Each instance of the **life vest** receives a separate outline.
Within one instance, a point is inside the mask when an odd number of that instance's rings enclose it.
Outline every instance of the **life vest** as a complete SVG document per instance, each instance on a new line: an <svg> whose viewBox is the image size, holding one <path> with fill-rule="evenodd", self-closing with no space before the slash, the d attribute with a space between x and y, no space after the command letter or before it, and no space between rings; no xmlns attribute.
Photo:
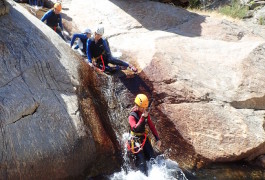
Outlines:
<svg viewBox="0 0 265 180"><path fill-rule="evenodd" d="M146 140L148 136L148 131L145 127L146 122L144 121L141 125L139 130L136 133L134 130L130 129L130 133L131 137L127 142L127 149L133 153L134 154L136 154L140 152L143 148L145 144ZM130 115L135 117L136 122L137 124L140 119L140 118L137 112L131 112Z"/></svg>
<svg viewBox="0 0 265 180"><path fill-rule="evenodd" d="M47 17L47 25L51 27L52 29L56 31L57 26L58 28L58 24L60 21L60 14L55 14L54 10L51 10L52 12L50 16L49 17L48 19Z"/></svg>

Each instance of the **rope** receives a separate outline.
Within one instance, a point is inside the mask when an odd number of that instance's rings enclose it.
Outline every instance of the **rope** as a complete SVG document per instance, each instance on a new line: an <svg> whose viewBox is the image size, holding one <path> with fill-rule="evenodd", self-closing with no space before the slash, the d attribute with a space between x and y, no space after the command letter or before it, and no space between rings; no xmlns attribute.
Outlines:
<svg viewBox="0 0 265 180"><path fill-rule="evenodd" d="M102 67L101 71L104 72L105 70L105 66L102 54L100 57L102 62Z"/></svg>

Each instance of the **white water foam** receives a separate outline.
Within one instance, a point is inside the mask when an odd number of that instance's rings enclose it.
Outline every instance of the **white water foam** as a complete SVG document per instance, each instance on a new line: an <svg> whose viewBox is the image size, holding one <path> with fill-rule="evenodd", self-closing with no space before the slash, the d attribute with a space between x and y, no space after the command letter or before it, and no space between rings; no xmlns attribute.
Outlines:
<svg viewBox="0 0 265 180"><path fill-rule="evenodd" d="M156 163L151 165L152 164L148 163L148 176L147 176L138 170L138 171L130 170L126 173L123 169L121 172L114 173L110 178L112 180L187 180L187 179L181 169L179 168L177 163L169 159L164 159L163 156L158 156L156 159Z"/></svg>
<svg viewBox="0 0 265 180"><path fill-rule="evenodd" d="M156 157L154 163L147 162L148 172L148 176L147 176L138 170L133 170L133 169L130 165L130 159L128 156L126 148L124 151L125 152L123 157L124 159L124 164L123 169L119 172L115 173L108 178L111 180L187 180L184 173L182 171L179 167L177 162L174 161L169 159L165 159L164 155L163 154ZM130 134L127 133L123 134L123 142L127 142L125 141L128 140Z"/></svg>

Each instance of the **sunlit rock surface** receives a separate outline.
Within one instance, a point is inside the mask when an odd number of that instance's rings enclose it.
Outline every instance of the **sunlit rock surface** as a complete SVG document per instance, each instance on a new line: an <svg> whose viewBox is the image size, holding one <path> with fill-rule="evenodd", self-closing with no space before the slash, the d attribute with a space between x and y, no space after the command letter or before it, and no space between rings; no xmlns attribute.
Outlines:
<svg viewBox="0 0 265 180"><path fill-rule="evenodd" d="M66 13L72 20L76 32L88 27L94 29L99 23L105 27L105 36L109 38L110 45L113 51L119 51L123 53L123 59L136 65L140 70L139 77L148 84L151 90L150 92L140 87L139 81L128 78L121 82L126 86L136 86L133 92L130 88L128 92L119 91L118 95L114 89L113 94L121 104L122 108L129 110L130 102L132 103L134 95L140 92L146 92L154 95L156 108L152 111L162 142L162 148L174 159L181 159L180 164L201 167L205 162L230 161L245 159L251 159L265 153L264 143L265 139L264 127L265 75L264 77L265 61L264 54L265 50L264 39L254 34L252 29L247 29L242 22L225 19L220 16L201 15L172 6L144 0L125 1L113 0L106 0L85 2L76 0L68 4L70 9ZM123 125L127 123L125 112L122 116ZM114 127L118 126L116 122L112 122ZM128 129L120 129L120 133ZM84 16L88 18L79 18Z"/></svg>
<svg viewBox="0 0 265 180"><path fill-rule="evenodd" d="M10 13L0 17L0 70L1 78L0 83L1 157L1 176L5 179L41 179L48 176L55 178L81 177L99 174L114 169L116 164L114 155L120 156L117 138L128 131L128 114L136 94L142 92L155 99L151 113L162 140L162 152L179 163L181 167L201 167L209 162L230 161L244 159L251 160L264 153L264 88L265 83L264 68L264 39L254 34L257 30L247 29L242 23L213 16L196 14L173 6L145 0L122 1L114 0L87 1L77 0L64 0L62 13L65 25L71 33L78 32L88 27L94 30L99 23L105 27L105 37L108 37L112 51L122 53L122 59L138 67L140 73L134 76L129 70L112 75L107 75L94 71L84 63L79 64L82 59L77 56L60 37L44 24L24 10L17 4L11 1ZM258 162L263 163L262 155Z"/></svg>

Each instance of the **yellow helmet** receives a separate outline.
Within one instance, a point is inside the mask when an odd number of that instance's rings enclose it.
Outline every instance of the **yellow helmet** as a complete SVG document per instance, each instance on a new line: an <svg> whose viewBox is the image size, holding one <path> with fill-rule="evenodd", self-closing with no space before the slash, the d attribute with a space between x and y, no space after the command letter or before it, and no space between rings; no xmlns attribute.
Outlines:
<svg viewBox="0 0 265 180"><path fill-rule="evenodd" d="M62 7L61 3L55 3L54 6L54 8L58 10L59 11L63 10L62 9Z"/></svg>
<svg viewBox="0 0 265 180"><path fill-rule="evenodd" d="M135 104L139 106L139 107L146 108L147 108L149 103L148 100L147 96L143 94L138 94L135 99Z"/></svg>

